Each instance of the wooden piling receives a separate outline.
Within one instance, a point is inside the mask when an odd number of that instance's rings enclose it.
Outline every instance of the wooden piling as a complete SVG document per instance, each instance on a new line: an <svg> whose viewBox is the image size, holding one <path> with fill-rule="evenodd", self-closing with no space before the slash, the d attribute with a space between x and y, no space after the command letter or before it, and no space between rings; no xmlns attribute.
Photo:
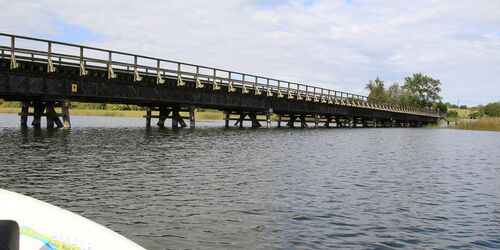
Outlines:
<svg viewBox="0 0 500 250"><path fill-rule="evenodd" d="M289 120L286 125L287 127L291 127L294 128L294 124L297 117L294 115L290 115Z"/></svg>
<svg viewBox="0 0 500 250"><path fill-rule="evenodd" d="M281 128L281 124L282 116L281 114L278 114L278 125L277 123L278 128Z"/></svg>
<svg viewBox="0 0 500 250"><path fill-rule="evenodd" d="M301 128L305 128L309 126L307 124L306 122L305 115L302 115L300 116Z"/></svg>
<svg viewBox="0 0 500 250"><path fill-rule="evenodd" d="M157 123L158 126L160 127L164 127L165 125L165 120L167 119L168 115L171 112L165 107L160 107L159 110L159 119Z"/></svg>
<svg viewBox="0 0 500 250"><path fill-rule="evenodd" d="M20 120L21 118L21 126L23 127L27 127L28 119L29 106L29 102L22 102L21 115Z"/></svg>
<svg viewBox="0 0 500 250"><path fill-rule="evenodd" d="M226 111L225 114L225 128L229 128L229 122L230 116L230 112Z"/></svg>
<svg viewBox="0 0 500 250"><path fill-rule="evenodd" d="M239 121L239 128L243 128L243 121L246 115L242 113L240 113L240 117L238 121Z"/></svg>
<svg viewBox="0 0 500 250"><path fill-rule="evenodd" d="M46 105L46 114L47 128L54 128L54 123L55 111L53 107L54 103L52 102L47 102Z"/></svg>
<svg viewBox="0 0 500 250"><path fill-rule="evenodd" d="M191 128L195 128L195 113L196 109L194 107L190 107L189 113L190 127Z"/></svg>
<svg viewBox="0 0 500 250"><path fill-rule="evenodd" d="M316 129L319 125L319 118L320 118L319 114L315 114L314 116L315 120L315 127Z"/></svg>
<svg viewBox="0 0 500 250"><path fill-rule="evenodd" d="M41 125L41 117L43 114L43 110L44 112L45 106L40 102L34 102L34 112L32 126L36 127L40 127Z"/></svg>
<svg viewBox="0 0 500 250"><path fill-rule="evenodd" d="M151 108L148 107L146 110L146 126L149 127L151 126L151 119L152 113Z"/></svg>
<svg viewBox="0 0 500 250"><path fill-rule="evenodd" d="M61 106L63 121L63 127L67 129L67 128L71 128L71 124L69 110L69 106L70 102L68 101L61 101Z"/></svg>
<svg viewBox="0 0 500 250"><path fill-rule="evenodd" d="M326 123L325 121L324 127L328 127L326 128L330 127L330 124L332 120L332 117L331 116L327 116L326 119Z"/></svg>

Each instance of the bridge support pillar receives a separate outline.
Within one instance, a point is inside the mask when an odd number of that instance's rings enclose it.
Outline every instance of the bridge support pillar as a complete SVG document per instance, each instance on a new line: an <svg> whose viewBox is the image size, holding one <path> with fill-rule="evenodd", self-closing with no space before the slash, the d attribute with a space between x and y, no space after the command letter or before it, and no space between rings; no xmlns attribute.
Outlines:
<svg viewBox="0 0 500 250"><path fill-rule="evenodd" d="M330 127L330 124L332 120L332 117L331 116L327 116L326 119L326 123L325 121L324 127L328 127L326 128Z"/></svg>
<svg viewBox="0 0 500 250"><path fill-rule="evenodd" d="M69 101L61 101L61 106L63 122L63 128L71 128L70 114L69 111Z"/></svg>
<svg viewBox="0 0 500 250"><path fill-rule="evenodd" d="M377 119L375 118L373 118L373 127L376 128L377 128Z"/></svg>
<svg viewBox="0 0 500 250"><path fill-rule="evenodd" d="M173 109L172 107L172 117L171 115L172 123L172 128L174 128L174 129L179 127L179 123L182 128L187 127L187 126L183 119L180 115L180 110L178 107L174 107Z"/></svg>
<svg viewBox="0 0 500 250"><path fill-rule="evenodd" d="M149 108L146 108L146 126L149 127L151 126L151 119L152 113L151 108L147 107Z"/></svg>
<svg viewBox="0 0 500 250"><path fill-rule="evenodd" d="M34 105L34 113L33 117L32 126L36 127L40 127L41 125L41 117L45 108L45 106L40 102L35 102Z"/></svg>
<svg viewBox="0 0 500 250"><path fill-rule="evenodd" d="M20 122L22 127L27 127L28 119L29 106L29 102L22 102L21 115L20 119L22 120Z"/></svg>
<svg viewBox="0 0 500 250"><path fill-rule="evenodd" d="M226 111L225 114L225 127L226 129L229 128L229 122L230 116L230 112Z"/></svg>
<svg viewBox="0 0 500 250"><path fill-rule="evenodd" d="M239 125L239 128L243 128L243 122L246 116L245 114L241 113L240 114L239 120L236 122L235 126L238 125Z"/></svg>
<svg viewBox="0 0 500 250"><path fill-rule="evenodd" d="M278 128L281 128L282 115L280 114L278 114L278 125L277 123Z"/></svg>
<svg viewBox="0 0 500 250"><path fill-rule="evenodd" d="M315 114L314 119L315 117L315 127L316 129L319 125L319 118L320 118L319 114Z"/></svg>
<svg viewBox="0 0 500 250"><path fill-rule="evenodd" d="M306 119L305 115L301 115L300 118L301 124L301 128L305 128L308 127L307 122L306 124Z"/></svg>
<svg viewBox="0 0 500 250"><path fill-rule="evenodd" d="M268 112L266 115L267 128L271 128L271 114Z"/></svg>
<svg viewBox="0 0 500 250"><path fill-rule="evenodd" d="M195 128L195 109L194 107L190 107L189 114L190 124L190 128Z"/></svg>
<svg viewBox="0 0 500 250"><path fill-rule="evenodd" d="M391 119L391 127L394 128L395 126L395 121L392 117Z"/></svg>
<svg viewBox="0 0 500 250"><path fill-rule="evenodd" d="M46 105L46 114L47 124L47 128L54 128L54 125L56 125L58 129L59 128L63 127L63 125L58 116L54 108L54 102L47 102Z"/></svg>
<svg viewBox="0 0 500 250"><path fill-rule="evenodd" d="M159 119L157 123L158 126L160 127L164 127L165 125L165 121L167 118L170 112L169 110L168 110L164 107L160 107L159 110Z"/></svg>
<svg viewBox="0 0 500 250"><path fill-rule="evenodd" d="M355 122L353 117L348 117L348 127L350 128L354 128L354 126Z"/></svg>
<svg viewBox="0 0 500 250"><path fill-rule="evenodd" d="M250 117L252 124L252 128L258 128L262 126L260 123L257 119L257 117L256 113L250 113L248 116Z"/></svg>
<svg viewBox="0 0 500 250"><path fill-rule="evenodd" d="M290 115L290 119L286 125L288 127L292 127L293 129L295 121L297 117L294 115Z"/></svg>

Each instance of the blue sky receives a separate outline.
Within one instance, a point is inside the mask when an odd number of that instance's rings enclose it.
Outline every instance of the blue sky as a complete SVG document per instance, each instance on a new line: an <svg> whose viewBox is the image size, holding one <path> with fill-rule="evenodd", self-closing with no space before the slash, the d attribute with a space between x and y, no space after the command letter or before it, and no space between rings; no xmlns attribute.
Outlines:
<svg viewBox="0 0 500 250"><path fill-rule="evenodd" d="M189 62L251 73L367 95L364 85L370 80L380 76L387 84L402 83L405 76L420 72L441 80L444 101L472 105L500 100L500 1L493 0L469 1L444 0L440 1L409 1L319 0L223 1L187 0L149 1L145 4L137 1L96 1L28 0L12 1L0 0L3 11L0 21L1 32L59 40Z"/></svg>

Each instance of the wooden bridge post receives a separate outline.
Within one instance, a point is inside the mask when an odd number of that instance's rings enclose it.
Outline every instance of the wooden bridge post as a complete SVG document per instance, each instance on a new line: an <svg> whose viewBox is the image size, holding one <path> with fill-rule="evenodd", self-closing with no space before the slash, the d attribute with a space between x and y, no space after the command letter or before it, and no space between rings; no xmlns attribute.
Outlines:
<svg viewBox="0 0 500 250"><path fill-rule="evenodd" d="M239 122L239 128L243 128L243 123L244 119L246 116L245 114L241 112L240 115L238 122Z"/></svg>
<svg viewBox="0 0 500 250"><path fill-rule="evenodd" d="M27 127L28 117L29 107L30 103L28 102L22 102L21 115L21 126L23 127Z"/></svg>
<svg viewBox="0 0 500 250"><path fill-rule="evenodd" d="M262 126L258 120L257 119L257 114L255 113L250 113L248 116L250 117L252 124L252 128L258 128Z"/></svg>
<svg viewBox="0 0 500 250"><path fill-rule="evenodd" d="M53 107L54 103L52 102L46 102L46 112L47 128L54 128L54 120L55 112Z"/></svg>
<svg viewBox="0 0 500 250"><path fill-rule="evenodd" d="M332 117L331 116L327 116L326 119L326 123L325 121L324 127L330 127L330 124L332 120Z"/></svg>
<svg viewBox="0 0 500 250"><path fill-rule="evenodd" d="M315 114L314 119L315 117L315 127L316 129L319 125L319 118L320 118L319 114Z"/></svg>
<svg viewBox="0 0 500 250"><path fill-rule="evenodd" d="M227 110L225 113L225 128L229 128L229 124L230 114Z"/></svg>
<svg viewBox="0 0 500 250"><path fill-rule="evenodd" d="M272 124L271 126L271 113L269 112L267 112L266 115L267 128L271 128Z"/></svg>
<svg viewBox="0 0 500 250"><path fill-rule="evenodd" d="M69 110L69 101L61 101L61 106L63 121L63 127L66 128L71 128L71 124Z"/></svg>
<svg viewBox="0 0 500 250"><path fill-rule="evenodd" d="M157 123L157 126L162 127L164 127L165 120L166 120L170 111L169 111L164 107L160 107L159 110L159 119Z"/></svg>
<svg viewBox="0 0 500 250"><path fill-rule="evenodd" d="M150 127L151 125L152 112L150 107L147 107L146 110L146 127Z"/></svg>
<svg viewBox="0 0 500 250"><path fill-rule="evenodd" d="M173 107L171 112L172 112L171 118L172 122L172 128L177 128L179 127L179 123L182 128L187 127L187 126L182 117L180 114L180 108L178 107Z"/></svg>
<svg viewBox="0 0 500 250"><path fill-rule="evenodd" d="M195 128L195 111L196 111L195 107L190 107L189 114L190 124L190 128Z"/></svg>
<svg viewBox="0 0 500 250"><path fill-rule="evenodd" d="M302 115L300 116L301 128L305 128L308 127L307 122L306 124L306 119L305 115Z"/></svg>
<svg viewBox="0 0 500 250"><path fill-rule="evenodd" d="M32 122L32 126L36 127L40 127L41 125L41 117L43 114L44 109L45 109L44 105L40 102L34 102L34 117Z"/></svg>
<svg viewBox="0 0 500 250"><path fill-rule="evenodd" d="M286 125L287 127L291 127L294 128L294 124L296 119L296 116L294 115L290 115L288 123Z"/></svg>
<svg viewBox="0 0 500 250"><path fill-rule="evenodd" d="M281 128L282 115L280 114L278 114L278 122L277 127L280 128Z"/></svg>
<svg viewBox="0 0 500 250"><path fill-rule="evenodd" d="M46 114L47 124L47 128L54 128L54 125L56 125L58 129L59 128L63 127L63 123L60 120L54 108L54 102L46 102Z"/></svg>

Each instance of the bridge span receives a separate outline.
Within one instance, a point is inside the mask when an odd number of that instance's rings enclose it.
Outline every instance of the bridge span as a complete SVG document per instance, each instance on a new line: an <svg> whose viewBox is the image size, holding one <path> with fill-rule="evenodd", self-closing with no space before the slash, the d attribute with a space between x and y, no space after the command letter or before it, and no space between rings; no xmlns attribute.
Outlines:
<svg viewBox="0 0 500 250"><path fill-rule="evenodd" d="M272 119L276 119L278 126L285 124L290 127L298 126L305 127L312 123L316 126L355 127L406 127L437 123L439 116L439 110L411 108L370 99L364 96L298 83L227 70L139 55L67 43L0 33L0 98L10 101L20 101L22 105L20 114L22 127L28 125L28 117L33 116L32 126L40 126L42 117L46 117L48 127L70 127L69 105L71 101L105 103L130 104L142 106L145 110L146 125L150 127L152 119L157 119L157 125L163 127L167 118L171 119L173 127L188 127L184 119L189 119L190 126L195 127L195 113L197 108L221 110L225 113L225 126L230 127L230 121L235 121L237 126L242 127L244 121L249 121L252 127L260 127L262 121L270 128ZM60 107L61 112L56 112L56 107Z"/></svg>

